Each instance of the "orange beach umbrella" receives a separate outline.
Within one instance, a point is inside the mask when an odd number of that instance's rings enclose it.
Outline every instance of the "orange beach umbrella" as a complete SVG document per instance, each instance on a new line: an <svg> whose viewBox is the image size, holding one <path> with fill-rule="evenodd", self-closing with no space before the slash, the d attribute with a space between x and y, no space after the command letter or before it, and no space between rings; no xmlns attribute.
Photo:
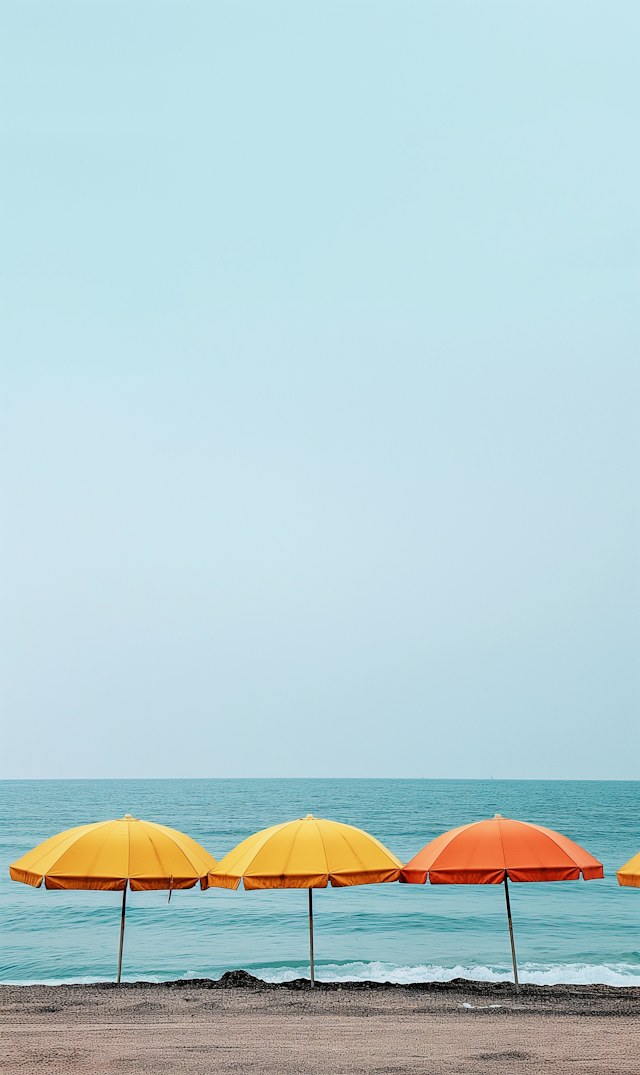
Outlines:
<svg viewBox="0 0 640 1075"><path fill-rule="evenodd" d="M578 880L581 873L585 880L603 877L603 865L578 845L563 835L541 826L505 818L498 814L492 819L470 824L446 832L429 843L402 869L400 880L406 883L423 884L428 880L433 884L500 884L504 882L516 992L519 988L514 938L509 897L508 880L515 882Z"/></svg>
<svg viewBox="0 0 640 1075"><path fill-rule="evenodd" d="M186 889L194 887L216 864L216 860L189 836L167 827L135 818L128 814L122 819L85 825L67 830L45 841L10 866L11 879L39 888L43 881L47 889L115 890L123 892L117 980L120 983L125 922L127 883L132 891L170 889Z"/></svg>
<svg viewBox="0 0 640 1075"><path fill-rule="evenodd" d="M202 886L237 889L242 879L245 889L307 888L309 893L310 975L312 988L315 980L313 942L313 888L340 887L399 880L401 862L373 836L352 826L307 815L305 818L273 826L250 836L224 857L209 873Z"/></svg>

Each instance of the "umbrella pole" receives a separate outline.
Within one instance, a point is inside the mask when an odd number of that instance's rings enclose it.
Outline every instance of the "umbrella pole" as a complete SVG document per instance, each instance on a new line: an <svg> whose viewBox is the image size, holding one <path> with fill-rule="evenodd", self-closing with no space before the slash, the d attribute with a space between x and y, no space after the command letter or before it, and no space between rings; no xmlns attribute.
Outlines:
<svg viewBox="0 0 640 1075"><path fill-rule="evenodd" d="M117 984L120 984L121 978L121 973L123 949L126 909L126 898L127 886L125 881L125 887L123 893L120 935L117 980Z"/></svg>
<svg viewBox="0 0 640 1075"><path fill-rule="evenodd" d="M312 894L313 890L310 886L308 890L309 908L309 928L310 950L310 978L311 988L314 988L315 984L314 965L314 949L313 926L313 905Z"/></svg>
<svg viewBox="0 0 640 1075"><path fill-rule="evenodd" d="M510 935L510 939L513 965L514 972L515 988L516 993L520 992L519 985L515 946L511 912L508 884L507 871L505 870L504 882L507 912Z"/></svg>

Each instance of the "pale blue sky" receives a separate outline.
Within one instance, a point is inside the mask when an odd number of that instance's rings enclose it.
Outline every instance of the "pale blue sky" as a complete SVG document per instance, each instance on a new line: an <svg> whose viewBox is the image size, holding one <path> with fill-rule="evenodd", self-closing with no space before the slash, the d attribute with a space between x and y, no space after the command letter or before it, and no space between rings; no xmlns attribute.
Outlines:
<svg viewBox="0 0 640 1075"><path fill-rule="evenodd" d="M2 392L4 661L2 777L197 776L335 776L640 778L638 651L638 494L639 6L617 0L249 2L5 0L1 3L3 388Z"/></svg>

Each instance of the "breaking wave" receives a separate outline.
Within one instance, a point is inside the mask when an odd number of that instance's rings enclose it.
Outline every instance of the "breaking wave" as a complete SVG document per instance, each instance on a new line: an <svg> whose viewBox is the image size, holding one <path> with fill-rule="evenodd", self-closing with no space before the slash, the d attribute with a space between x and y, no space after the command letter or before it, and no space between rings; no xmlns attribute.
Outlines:
<svg viewBox="0 0 640 1075"><path fill-rule="evenodd" d="M384 983L409 984L428 982L446 982L457 979L479 982L513 982L513 970L506 964L444 967L436 964L409 966L378 961L366 962L355 961L342 964L316 964L316 980L326 982L351 982L368 981ZM584 985L599 984L625 987L640 986L640 963L609 963L597 965L576 962L561 964L523 962L518 968L520 982L539 985L574 984ZM249 973L268 983L278 984L309 977L308 964L264 967L244 966ZM4 985L91 985L113 980L112 976L91 976L61 977L14 980L5 980ZM176 976L168 974L141 974L136 976L123 975L123 981L158 983L176 980ZM184 981L194 978L218 978L223 971L187 971L179 978Z"/></svg>
<svg viewBox="0 0 640 1075"><path fill-rule="evenodd" d="M481 982L513 981L513 969L505 964L445 967L437 965L406 966L374 961L316 965L315 976L318 981L335 982L371 981L404 984L428 982L447 982L457 978ZM615 963L595 965L583 963L549 964L524 962L518 965L519 981L523 983L542 985L569 984L601 984L613 986L640 986L640 964ZM279 983L309 976L308 966L288 967L251 968L251 973L268 983Z"/></svg>

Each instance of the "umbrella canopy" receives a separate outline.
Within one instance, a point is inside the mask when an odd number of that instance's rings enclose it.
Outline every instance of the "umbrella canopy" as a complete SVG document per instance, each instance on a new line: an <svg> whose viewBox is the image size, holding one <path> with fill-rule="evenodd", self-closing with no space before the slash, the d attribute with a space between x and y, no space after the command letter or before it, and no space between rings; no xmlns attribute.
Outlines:
<svg viewBox="0 0 640 1075"><path fill-rule="evenodd" d="M46 889L118 890L123 892L117 979L120 983L126 908L127 883L133 891L167 889L171 890L193 888L199 880L203 884L208 871L216 866L216 860L190 837L173 829L127 815L121 819L80 826L63 832L45 841L9 867L12 879L39 888L44 880Z"/></svg>
<svg viewBox="0 0 640 1075"><path fill-rule="evenodd" d="M245 889L308 888L309 911L310 978L312 988L315 982L313 935L313 888L339 887L395 881L399 878L401 862L373 836L352 826L307 815L305 818L267 828L246 839L222 859L217 867L210 871L203 886L237 889L242 879Z"/></svg>
<svg viewBox="0 0 640 1075"><path fill-rule="evenodd" d="M619 884L626 887L636 887L640 888L640 853L635 856L619 870L616 874Z"/></svg>
<svg viewBox="0 0 640 1075"><path fill-rule="evenodd" d="M425 883L427 879L433 884L501 884L507 874L509 880L516 882L577 880L581 873L585 880L603 877L603 865L578 845L563 835L538 825L513 820L497 816L493 819L470 824L448 831L429 843L401 871L401 881L408 883Z"/></svg>
<svg viewBox="0 0 640 1075"><path fill-rule="evenodd" d="M519 882L578 880L581 873L585 880L603 877L603 865L578 845L561 834L541 826L505 818L498 814L492 819L470 824L446 832L429 843L402 869L400 880L406 883L423 884L428 880L432 884L501 884L504 880L506 904L516 993L519 989L516 954L508 886L508 880Z"/></svg>
<svg viewBox="0 0 640 1075"><path fill-rule="evenodd" d="M251 836L226 855L215 868L210 871L202 886L237 889L242 878L245 889L301 888L326 888L330 880L332 887L340 887L398 880L402 863L373 836L352 826L307 815L306 818L270 827Z"/></svg>
<svg viewBox="0 0 640 1075"><path fill-rule="evenodd" d="M172 829L126 815L121 819L80 826L63 832L45 841L9 867L12 879L37 887L44 881L46 889L124 890L128 882L133 891L157 889L188 889L206 877L207 872L216 866L216 860L189 836Z"/></svg>

